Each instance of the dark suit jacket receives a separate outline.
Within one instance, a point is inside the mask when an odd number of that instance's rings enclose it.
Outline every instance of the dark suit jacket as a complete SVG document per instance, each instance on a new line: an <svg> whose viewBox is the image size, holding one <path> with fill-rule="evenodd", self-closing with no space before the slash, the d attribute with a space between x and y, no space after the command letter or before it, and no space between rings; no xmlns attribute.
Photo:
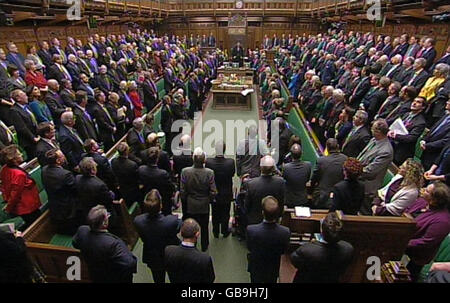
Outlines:
<svg viewBox="0 0 450 303"><path fill-rule="evenodd" d="M369 116L368 121L372 121L377 113L381 106L388 96L387 90L378 88L377 87L376 91L371 94L366 96L363 101L365 105L368 116Z"/></svg>
<svg viewBox="0 0 450 303"><path fill-rule="evenodd" d="M213 268L212 258L206 254L199 251L194 247L187 247L182 245L180 246L169 246L165 248L164 262L171 283L213 283L215 279L214 266Z"/></svg>
<svg viewBox="0 0 450 303"><path fill-rule="evenodd" d="M394 142L394 161L397 165L401 165L406 159L414 157L417 141L424 131L426 126L425 118L422 114L418 114L420 115L415 116L410 123L406 123L405 126L409 133L408 135L397 135ZM407 114L403 117L403 121L405 121L408 114Z"/></svg>
<svg viewBox="0 0 450 303"><path fill-rule="evenodd" d="M10 110L10 115L12 123L14 126L17 133L19 143L22 147L26 147L35 145L34 139L36 136L36 129L37 125L33 121L30 115L16 103Z"/></svg>
<svg viewBox="0 0 450 303"><path fill-rule="evenodd" d="M69 91L65 89L63 89L60 94L60 96L63 102L64 106L72 108L72 110L75 108L76 100L75 92L73 91Z"/></svg>
<svg viewBox="0 0 450 303"><path fill-rule="evenodd" d="M365 191L365 187L363 182L350 180L346 179L338 183L334 186L332 191L334 196L332 200L330 211L342 210L346 215L357 215L361 208L364 199Z"/></svg>
<svg viewBox="0 0 450 303"><path fill-rule="evenodd" d="M47 152L54 149L55 148L45 141L41 139L37 144L36 147L36 156L41 167L48 165L47 161L46 156L45 156Z"/></svg>
<svg viewBox="0 0 450 303"><path fill-rule="evenodd" d="M275 197L278 201L280 205L280 210L283 210L285 198L285 181L281 177L275 176L262 176L254 179L252 179L245 184L247 191L245 202L245 211L247 215L248 223L249 225L254 224L258 224L263 221L262 208L262 201L265 197L270 196Z"/></svg>
<svg viewBox="0 0 450 303"><path fill-rule="evenodd" d="M79 163L82 159L82 154L84 153L84 149L83 145L70 131L66 126L61 126L59 132L59 140L61 148L66 157L70 167L73 168L79 165Z"/></svg>
<svg viewBox="0 0 450 303"><path fill-rule="evenodd" d="M54 64L48 70L47 74L48 74L47 78L57 80L60 84L61 82L61 80L66 79L66 75Z"/></svg>
<svg viewBox="0 0 450 303"><path fill-rule="evenodd" d="M45 166L42 170L42 181L45 189L48 195L50 214L52 218L58 221L62 221L70 219L74 214L74 210L77 199L76 200L77 194L75 184L75 178L71 172L61 167L52 165L50 166Z"/></svg>
<svg viewBox="0 0 450 303"><path fill-rule="evenodd" d="M127 158L119 157L112 160L111 165L114 174L117 180L120 187L120 192L126 200L132 199L137 201L127 201L127 204L130 204L134 202L141 202L140 196L139 182L137 177L138 166L135 162Z"/></svg>
<svg viewBox="0 0 450 303"><path fill-rule="evenodd" d="M92 208L100 204L105 206L108 210L112 209L113 196L107 186L102 180L95 176L90 176L76 175L76 188L78 195L78 199L77 208L81 216L82 223L86 220L87 215Z"/></svg>
<svg viewBox="0 0 450 303"><path fill-rule="evenodd" d="M81 250L81 254L86 262L88 266L89 273L94 283L132 283L132 274L137 272L137 259L130 251L125 243L121 239L114 235L107 232L92 231L88 226L81 226L73 239L73 243L74 247Z"/></svg>
<svg viewBox="0 0 450 303"><path fill-rule="evenodd" d="M153 189L157 189L162 196L163 204L167 205L171 205L171 198L175 189L173 184L170 179L170 176L168 172L155 166L150 166L144 165L139 167L137 171L138 175L139 182L144 186L142 190L144 195L148 193Z"/></svg>
<svg viewBox="0 0 450 303"><path fill-rule="evenodd" d="M107 74L105 75L100 75L100 74L95 77L95 81L97 88L99 88L107 97L112 90L113 92L113 83Z"/></svg>
<svg viewBox="0 0 450 303"><path fill-rule="evenodd" d="M51 55L50 51L45 51L42 49L41 49L37 51L37 53L40 58L43 62L46 67L47 71L53 65L52 54Z"/></svg>
<svg viewBox="0 0 450 303"><path fill-rule="evenodd" d="M95 121L94 123L92 115L90 120L81 109L76 106L72 109L74 114L74 116L76 119L74 128L76 129L79 135L83 141L87 140L88 139L93 139L98 142L98 137L96 128L95 127Z"/></svg>
<svg viewBox="0 0 450 303"><path fill-rule="evenodd" d="M319 197L315 199L318 208L328 208L328 200L329 194L335 184L336 184L344 179L343 170L343 165L347 158L348 157L341 153L333 153L328 156L320 157L318 160L312 176L311 181L313 187L318 186L319 193Z"/></svg>
<svg viewBox="0 0 450 303"><path fill-rule="evenodd" d="M112 139L113 141L113 131L114 127L116 127L115 123L110 119L106 113L101 107L100 105L96 104L92 107L92 112L98 126L98 131L99 139L103 142L107 142L107 141Z"/></svg>
<svg viewBox="0 0 450 303"><path fill-rule="evenodd" d="M264 222L257 225L251 225L247 227L247 245L249 250L248 263L248 270L252 275L256 282L261 283L270 283L278 278L280 270L280 260L282 255L287 252L290 242L290 232L288 228L275 223L268 223Z"/></svg>
<svg viewBox="0 0 450 303"><path fill-rule="evenodd" d="M445 121L446 115L443 116L430 130L423 140L426 142L426 149L423 153L422 157L422 161L426 169L430 167L437 158L438 158L441 151L450 141L450 122L448 122L441 128L436 133L435 130Z"/></svg>
<svg viewBox="0 0 450 303"><path fill-rule="evenodd" d="M86 92L87 93L89 102L95 102L94 94L87 88L86 84L82 83L80 83L78 87L78 90L81 90ZM93 89L95 89L92 86L90 87Z"/></svg>
<svg viewBox="0 0 450 303"><path fill-rule="evenodd" d="M139 136L137 131L133 128L128 132L127 141L128 146L129 145L130 149L130 153L131 159L139 164L143 162L141 157L143 157L141 153L145 150L146 146L145 141L147 140L146 139L142 133L142 137Z"/></svg>
<svg viewBox="0 0 450 303"><path fill-rule="evenodd" d="M347 268L350 264L353 258L354 250L351 244L345 241L341 241L336 244L327 244L319 242L307 243L302 244L291 256L291 262L298 270L293 282L296 283L338 283L341 277L345 272Z"/></svg>
<svg viewBox="0 0 450 303"><path fill-rule="evenodd" d="M430 69L433 65L435 59L437 55L437 53L434 47L429 50L424 52L423 52L421 57L427 60L426 67L425 65L425 70L430 71Z"/></svg>
<svg viewBox="0 0 450 303"><path fill-rule="evenodd" d="M6 57L6 60L10 63L14 65L19 69L20 75L23 78L25 78L25 74L26 70L25 71L24 63L25 59L23 55L19 53L16 53L16 57L15 57L10 53L8 53Z"/></svg>
<svg viewBox="0 0 450 303"><path fill-rule="evenodd" d="M80 74L82 73L78 65L74 63L70 62L66 65L66 68L70 74L72 78L72 82L74 86L74 88L77 88L80 83Z"/></svg>
<svg viewBox="0 0 450 303"><path fill-rule="evenodd" d="M217 189L216 189L214 173L210 168L198 168L194 166L182 169L180 183L180 195L182 203L187 207L186 213L191 215L204 214L209 214L210 206L217 194Z"/></svg>
<svg viewBox="0 0 450 303"><path fill-rule="evenodd" d="M192 155L182 154L180 155L174 155L173 158L173 168L174 174L176 174L180 175L182 170L185 168L190 167L193 165Z"/></svg>
<svg viewBox="0 0 450 303"><path fill-rule="evenodd" d="M310 179L312 170L312 166L310 162L298 161L294 161L284 165L283 170L283 177L286 182L286 190L285 201L286 205L290 208L294 207L308 204L306 189L306 184Z"/></svg>
<svg viewBox="0 0 450 303"><path fill-rule="evenodd" d="M144 214L137 217L133 220L140 237L144 243L143 254L143 262L149 266L153 270L165 270L164 261L164 252L166 247L170 245L179 245L180 241L177 236L180 229L181 223L177 216L172 215L166 216L160 214L155 217L150 217L149 214Z"/></svg>
<svg viewBox="0 0 450 303"><path fill-rule="evenodd" d="M353 91L349 93L353 94L354 93L351 103L352 107L357 108L365 95L369 91L371 86L369 77L368 77L361 79L361 81L354 89L357 91L353 92Z"/></svg>
<svg viewBox="0 0 450 303"><path fill-rule="evenodd" d="M54 120L56 125L60 125L61 121L60 122L61 115L65 112L67 107L63 102L62 98L61 97L58 93L53 93L49 91L45 97L45 102L50 110L52 114L53 120Z"/></svg>
<svg viewBox="0 0 450 303"><path fill-rule="evenodd" d="M418 76L414 78L415 72L411 73L409 77L404 80L404 85L408 85L411 80L414 79L411 83L411 85L415 87L418 92L422 89L429 77L429 74L424 70L422 70Z"/></svg>
<svg viewBox="0 0 450 303"><path fill-rule="evenodd" d="M223 157L216 157L207 159L206 166L214 171L216 185L218 193L216 197L216 203L230 203L233 198L233 178L235 174L235 160Z"/></svg>

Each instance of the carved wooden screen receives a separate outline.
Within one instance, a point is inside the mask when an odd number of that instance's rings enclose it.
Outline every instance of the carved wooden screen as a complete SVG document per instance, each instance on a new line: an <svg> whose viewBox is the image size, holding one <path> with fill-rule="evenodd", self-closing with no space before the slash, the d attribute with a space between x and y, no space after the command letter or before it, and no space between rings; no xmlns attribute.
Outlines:
<svg viewBox="0 0 450 303"><path fill-rule="evenodd" d="M247 22L246 18L240 15L235 15L230 18L228 24L228 33L229 37L228 41L229 41L230 52L232 51L231 50L237 43L239 41L244 49L245 50L247 46L246 39L247 26Z"/></svg>

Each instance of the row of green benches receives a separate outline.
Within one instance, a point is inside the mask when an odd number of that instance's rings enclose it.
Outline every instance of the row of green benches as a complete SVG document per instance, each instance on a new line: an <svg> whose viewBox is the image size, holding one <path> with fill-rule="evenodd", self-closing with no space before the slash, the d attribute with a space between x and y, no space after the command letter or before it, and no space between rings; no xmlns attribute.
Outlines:
<svg viewBox="0 0 450 303"><path fill-rule="evenodd" d="M42 180L41 171L41 167L36 165L36 160L32 160L25 168L29 173L30 175L35 181L38 188L40 197L42 204L41 211L43 212L48 209L48 197L43 185ZM21 217L13 217L9 214L2 210L6 205L6 204L1 195L0 198L0 223L14 223L17 229L20 229L24 223ZM161 107L162 106L158 105L154 113L154 128L156 131L160 131L161 113ZM157 83L158 93L161 99L166 93L164 89L164 79L160 79ZM110 160L114 159L118 155L114 148L108 154ZM130 208L130 213L134 213L137 207L137 203ZM186 90L189 88L186 82ZM126 138L124 138L120 141L126 141ZM32 168L30 167L35 166Z"/></svg>

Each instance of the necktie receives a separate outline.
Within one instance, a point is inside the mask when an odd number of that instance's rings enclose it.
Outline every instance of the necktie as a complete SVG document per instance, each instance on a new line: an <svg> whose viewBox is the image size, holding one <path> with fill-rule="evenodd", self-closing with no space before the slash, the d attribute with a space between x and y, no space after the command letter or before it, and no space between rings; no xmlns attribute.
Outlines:
<svg viewBox="0 0 450 303"><path fill-rule="evenodd" d="M358 157L358 161L359 160L364 164L366 163L364 163L367 159L368 153L374 148L376 144L376 140L374 139L371 140L371 141L361 153Z"/></svg>
<svg viewBox="0 0 450 303"><path fill-rule="evenodd" d="M343 145L344 148L347 144L348 144L350 140L356 133L359 128L358 127L354 127L347 137Z"/></svg>
<svg viewBox="0 0 450 303"><path fill-rule="evenodd" d="M416 79L418 75L418 73L415 73L414 75L408 83L408 85L410 85L411 86L414 82Z"/></svg>
<svg viewBox="0 0 450 303"><path fill-rule="evenodd" d="M28 105L27 104L24 108L25 110L30 116L32 120L34 126L36 127L37 125L37 121L35 116L30 109Z"/></svg>
<svg viewBox="0 0 450 303"><path fill-rule="evenodd" d="M112 124L115 125L114 121L106 108L107 107L101 106L104 112L105 112L109 119Z"/></svg>
<svg viewBox="0 0 450 303"><path fill-rule="evenodd" d="M69 130L72 134L72 135L76 137L76 138L82 146L84 144L83 141L74 129L69 129Z"/></svg>

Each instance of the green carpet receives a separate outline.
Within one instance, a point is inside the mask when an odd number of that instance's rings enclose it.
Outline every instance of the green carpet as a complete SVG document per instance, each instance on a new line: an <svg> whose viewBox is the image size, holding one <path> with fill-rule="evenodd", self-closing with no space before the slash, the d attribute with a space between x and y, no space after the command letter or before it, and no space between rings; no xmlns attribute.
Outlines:
<svg viewBox="0 0 450 303"><path fill-rule="evenodd" d="M212 234L212 226L210 226L210 244L208 252L212 257L216 278L215 283L250 283L250 277L247 271L247 250L245 242L240 242L237 237L232 237L215 239ZM212 100L205 109L202 121L203 126L208 125L208 121L213 120L220 121L223 126L224 136L226 131L226 120L242 120L244 123L252 119L258 126L258 112L257 95L253 93L252 102L252 110L248 111L224 110L212 110ZM143 244L140 239L133 252L138 258L138 273L134 275L134 283L152 283L153 281L150 269L148 269L146 265L142 263L142 250ZM235 129L234 147L228 144L226 153L228 157L236 158L234 154L237 146L238 140ZM204 127L201 127L199 123L196 123L196 136L198 136L200 130L202 131L203 141L212 133L208 131L204 131ZM214 156L213 141L211 146L203 146L204 150L207 152L208 156ZM240 185L237 176L234 181L236 189ZM195 136L192 143L196 147L200 146L196 140ZM169 277L166 277L167 282Z"/></svg>

